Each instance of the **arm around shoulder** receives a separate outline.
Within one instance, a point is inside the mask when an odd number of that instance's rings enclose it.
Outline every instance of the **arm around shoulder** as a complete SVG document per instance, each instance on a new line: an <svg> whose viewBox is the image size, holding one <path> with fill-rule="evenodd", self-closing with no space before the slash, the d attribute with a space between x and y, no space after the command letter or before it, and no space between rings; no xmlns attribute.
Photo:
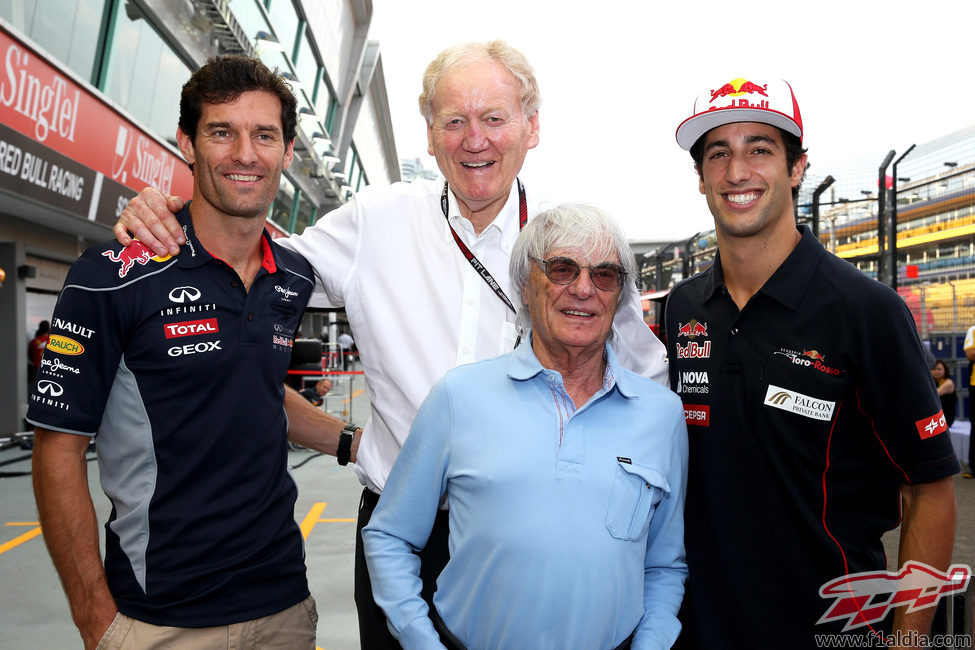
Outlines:
<svg viewBox="0 0 975 650"><path fill-rule="evenodd" d="M117 241L124 246L130 245L132 241L129 232L159 255L178 255L180 245L186 242L183 233L174 213L179 211L185 203L180 197L164 195L159 189L148 187L140 192L124 209L113 229Z"/></svg>
<svg viewBox="0 0 975 650"><path fill-rule="evenodd" d="M87 436L59 432L38 428L35 432L35 448L33 454L33 485L44 539L68 599L73 619L82 637L85 649L94 648L111 624L118 611L108 586L100 553L98 527L88 483L88 469L85 454L89 441Z"/></svg>

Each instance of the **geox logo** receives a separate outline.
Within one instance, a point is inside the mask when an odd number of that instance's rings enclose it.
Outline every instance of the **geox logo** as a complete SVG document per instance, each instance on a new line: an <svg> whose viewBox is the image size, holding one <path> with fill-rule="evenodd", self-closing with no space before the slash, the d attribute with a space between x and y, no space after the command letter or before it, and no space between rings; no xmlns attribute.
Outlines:
<svg viewBox="0 0 975 650"><path fill-rule="evenodd" d="M773 385L769 385L764 402L768 406L797 414L805 417L827 421L831 421L835 408L836 402L819 399Z"/></svg>

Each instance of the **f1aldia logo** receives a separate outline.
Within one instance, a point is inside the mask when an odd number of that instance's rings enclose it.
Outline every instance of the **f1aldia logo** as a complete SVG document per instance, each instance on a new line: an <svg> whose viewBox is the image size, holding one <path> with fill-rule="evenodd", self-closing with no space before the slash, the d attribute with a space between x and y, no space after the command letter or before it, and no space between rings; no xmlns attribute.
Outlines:
<svg viewBox="0 0 975 650"><path fill-rule="evenodd" d="M964 592L971 577L971 568L967 565L950 565L947 575L926 564L914 561L906 562L900 573L878 572L865 572L845 575L822 585L818 593L823 599L837 599L816 623L821 624L836 621L846 621L843 632L883 620L891 609L907 605L910 612L936 606L942 596Z"/></svg>

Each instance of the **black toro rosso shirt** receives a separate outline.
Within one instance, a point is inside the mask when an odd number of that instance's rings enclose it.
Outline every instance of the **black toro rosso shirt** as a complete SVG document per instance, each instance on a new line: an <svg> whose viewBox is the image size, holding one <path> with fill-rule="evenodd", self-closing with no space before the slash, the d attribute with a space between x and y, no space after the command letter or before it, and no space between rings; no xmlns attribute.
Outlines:
<svg viewBox="0 0 975 650"><path fill-rule="evenodd" d="M122 613L159 626L202 627L231 624L279 612L307 597L303 543L293 512L297 489L287 470L287 424L283 404L283 387L295 335L313 286L311 267L303 258L272 243L265 232L263 265L247 292L233 268L210 255L195 237L187 208L178 214L188 242L177 257L157 257L138 241L125 250L115 242L92 247L72 266L54 312L50 340L30 400L28 420L38 427L97 437L101 486L114 505L106 529L106 573L110 589Z"/></svg>
<svg viewBox="0 0 975 650"><path fill-rule="evenodd" d="M741 312L724 287L719 255L712 267L674 287L667 304L666 321L671 384L684 403L690 443L685 525L689 578L681 615L684 628L680 648L815 648L815 634L836 633L849 625L853 634L882 629L882 624L861 625L833 609L840 596L819 595L825 584L849 574L887 570L881 535L899 524L901 484L935 481L960 471L910 312L898 294L827 252L806 228L799 245ZM882 605L863 619L889 613Z"/></svg>

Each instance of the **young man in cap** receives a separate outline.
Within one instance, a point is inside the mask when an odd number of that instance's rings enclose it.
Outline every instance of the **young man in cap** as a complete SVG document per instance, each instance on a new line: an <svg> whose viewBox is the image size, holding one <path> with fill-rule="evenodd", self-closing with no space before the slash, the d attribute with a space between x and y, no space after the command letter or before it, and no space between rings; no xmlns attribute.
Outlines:
<svg viewBox="0 0 975 650"><path fill-rule="evenodd" d="M886 636L894 629L915 634L896 638L898 644L916 643L929 630L933 608L907 613L917 594L900 604L887 603L890 592L910 593L889 574L880 535L902 523L898 566L939 585L951 558L955 519L952 475L959 470L910 313L896 293L825 251L807 228L796 225L794 205L806 166L801 116L791 87L784 81L755 82L738 78L700 95L691 116L677 128L677 143L691 154L715 224L719 252L712 267L678 285L670 294L666 317L671 383L683 400L689 430L690 462L686 510L686 539L689 580L681 615L683 626L681 648L815 648L818 634L842 632Z"/></svg>

